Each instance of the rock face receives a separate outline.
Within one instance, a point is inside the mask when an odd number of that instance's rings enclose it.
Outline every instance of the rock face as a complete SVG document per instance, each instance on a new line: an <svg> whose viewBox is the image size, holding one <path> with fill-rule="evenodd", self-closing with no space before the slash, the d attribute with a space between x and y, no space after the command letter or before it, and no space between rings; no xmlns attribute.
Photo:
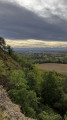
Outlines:
<svg viewBox="0 0 67 120"><path fill-rule="evenodd" d="M4 87L0 86L0 120L33 120L35 119L28 118L23 115L20 111L20 107L17 105L12 103L10 99L7 97L7 93L6 92L3 88Z"/></svg>

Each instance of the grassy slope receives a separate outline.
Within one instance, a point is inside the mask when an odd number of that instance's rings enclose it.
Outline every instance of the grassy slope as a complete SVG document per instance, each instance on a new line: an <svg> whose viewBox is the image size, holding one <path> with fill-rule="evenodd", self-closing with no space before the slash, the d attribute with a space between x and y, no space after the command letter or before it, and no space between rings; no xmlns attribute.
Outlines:
<svg viewBox="0 0 67 120"><path fill-rule="evenodd" d="M9 69L9 68L12 69L21 69L21 68L18 63L11 58L8 54L9 53L7 53L0 48L0 62L2 59L3 64L4 62L5 67Z"/></svg>
<svg viewBox="0 0 67 120"><path fill-rule="evenodd" d="M7 77L7 72L9 72L11 70L17 69L16 70L22 69L20 65L9 56L7 52L3 51L0 47L0 85L1 85L5 88L7 88L7 90L10 89L11 86Z"/></svg>

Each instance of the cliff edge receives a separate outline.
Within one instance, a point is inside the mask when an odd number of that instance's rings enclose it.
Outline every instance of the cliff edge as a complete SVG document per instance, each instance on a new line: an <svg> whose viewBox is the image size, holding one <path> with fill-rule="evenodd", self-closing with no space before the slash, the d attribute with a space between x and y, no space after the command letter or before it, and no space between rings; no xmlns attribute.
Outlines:
<svg viewBox="0 0 67 120"><path fill-rule="evenodd" d="M20 108L19 106L11 102L11 101L7 95L6 91L4 90L2 86L0 86L0 120L35 120L27 117L26 117L21 113Z"/></svg>

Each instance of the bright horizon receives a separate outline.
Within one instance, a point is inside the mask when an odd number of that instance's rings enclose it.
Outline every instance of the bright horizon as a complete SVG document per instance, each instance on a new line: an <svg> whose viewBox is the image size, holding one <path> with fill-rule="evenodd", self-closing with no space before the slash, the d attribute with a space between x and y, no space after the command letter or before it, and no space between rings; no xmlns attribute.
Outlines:
<svg viewBox="0 0 67 120"><path fill-rule="evenodd" d="M57 48L55 47L62 48L67 47L67 42L61 41L48 41L44 40L46 41L40 40L29 39L25 40L11 40L7 39L5 40L7 45L9 45L14 48L31 48L35 47L40 48L38 47L47 48L45 47L53 48Z"/></svg>

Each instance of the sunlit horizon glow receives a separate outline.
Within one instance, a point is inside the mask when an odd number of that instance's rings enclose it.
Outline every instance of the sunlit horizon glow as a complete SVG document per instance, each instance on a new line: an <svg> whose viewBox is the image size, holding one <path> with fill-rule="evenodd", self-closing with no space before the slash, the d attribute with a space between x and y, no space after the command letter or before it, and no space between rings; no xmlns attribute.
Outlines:
<svg viewBox="0 0 67 120"><path fill-rule="evenodd" d="M31 39L25 40L9 40L7 39L5 40L7 45L9 45L13 48L35 48L35 47L39 48L43 47L42 48L50 47L48 48L57 48L55 47L62 48L67 47L67 42L59 41L48 41L44 40L46 41L40 40L36 40L32 39L31 41Z"/></svg>

